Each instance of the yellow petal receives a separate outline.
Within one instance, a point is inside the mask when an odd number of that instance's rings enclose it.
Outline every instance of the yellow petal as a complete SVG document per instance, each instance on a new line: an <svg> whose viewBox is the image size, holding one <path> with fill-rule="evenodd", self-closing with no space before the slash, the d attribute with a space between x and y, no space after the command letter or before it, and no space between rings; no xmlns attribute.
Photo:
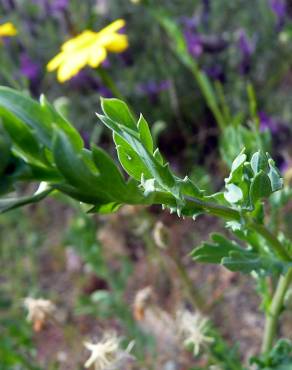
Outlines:
<svg viewBox="0 0 292 370"><path fill-rule="evenodd" d="M62 45L61 49L64 51L70 51L77 50L80 48L84 48L91 45L94 41L95 43L97 33L90 31L86 30L77 36L67 41Z"/></svg>
<svg viewBox="0 0 292 370"><path fill-rule="evenodd" d="M8 22L1 25L0 26L0 36L4 37L7 36L15 36L17 34L17 30L14 25L10 22Z"/></svg>
<svg viewBox="0 0 292 370"><path fill-rule="evenodd" d="M91 67L95 68L97 67L106 59L107 55L106 49L103 47L102 47L96 46L98 47L93 47L90 52L88 63Z"/></svg>
<svg viewBox="0 0 292 370"><path fill-rule="evenodd" d="M66 59L60 66L57 73L57 77L60 82L64 82L70 79L76 75L78 74L78 73L87 63L88 56L87 53L81 53L77 54L68 54L66 55Z"/></svg>
<svg viewBox="0 0 292 370"><path fill-rule="evenodd" d="M50 73L51 72L56 69L61 65L65 58L65 53L62 52L58 54L51 60L49 62L47 65L47 69Z"/></svg>
<svg viewBox="0 0 292 370"><path fill-rule="evenodd" d="M115 34L114 37L111 38L106 45L106 49L111 52L119 53L122 52L127 49L129 45L128 43L128 39L126 35Z"/></svg>
<svg viewBox="0 0 292 370"><path fill-rule="evenodd" d="M98 33L101 37L102 34L118 32L117 31L124 27L126 23L124 19L118 19L107 26L98 32Z"/></svg>

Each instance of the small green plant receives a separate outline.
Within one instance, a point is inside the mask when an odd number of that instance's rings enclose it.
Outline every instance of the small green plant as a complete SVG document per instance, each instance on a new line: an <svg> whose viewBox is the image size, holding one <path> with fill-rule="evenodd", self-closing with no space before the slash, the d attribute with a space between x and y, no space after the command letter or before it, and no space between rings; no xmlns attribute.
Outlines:
<svg viewBox="0 0 292 370"><path fill-rule="evenodd" d="M148 206L158 204L181 217L191 217L195 220L200 214L208 214L225 220L229 233L228 237L218 234L211 235L210 240L195 248L191 255L194 260L201 263L220 264L230 270L252 275L263 288L271 277L277 282L275 289L261 289L266 321L263 337L262 353L260 357L252 360L261 369L284 369L287 363L291 365L291 353L292 343L287 340L279 342L273 347L276 341L279 318L284 308L284 300L292 278L292 259L291 242L283 233L269 225L266 211L268 203L276 213L281 213L281 208L290 197L290 189L283 190L283 180L272 158L264 150L259 150L249 157L243 148L232 164L230 174L225 180L225 189L214 194L208 194L187 176L183 178L174 173L154 144L148 124L141 114L138 120L123 101L115 99L102 99L101 105L103 114L98 114L99 120L112 131L119 161L125 172L130 176L126 179L115 161L102 149L94 145L89 149L84 148L82 139L73 126L63 117L42 97L39 103L21 93L5 87L0 87L0 113L3 129L1 144L1 194L9 193L18 182L40 182L39 188L33 195L20 197L3 197L0 201L0 211L4 212L23 205L38 201L50 194L63 193L81 202L89 213L106 213L115 211L125 204L136 204ZM220 365L227 369L234 368L224 364L224 359ZM282 195L273 195L278 191L282 191Z"/></svg>

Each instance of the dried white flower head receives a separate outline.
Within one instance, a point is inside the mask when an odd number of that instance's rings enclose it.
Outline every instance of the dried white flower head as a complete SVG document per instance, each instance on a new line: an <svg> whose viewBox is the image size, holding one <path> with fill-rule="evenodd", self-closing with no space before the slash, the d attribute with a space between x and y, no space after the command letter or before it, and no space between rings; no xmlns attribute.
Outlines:
<svg viewBox="0 0 292 370"><path fill-rule="evenodd" d="M193 346L193 352L195 356L199 354L200 347L212 343L214 340L214 338L206 335L206 333L208 326L208 318L204 317L199 313L193 313L187 310L179 310L177 313L177 320L178 330L180 334L184 341L184 346Z"/></svg>
<svg viewBox="0 0 292 370"><path fill-rule="evenodd" d="M53 315L54 311L56 310L56 306L49 300L41 299L36 299L29 297L28 297L24 299L24 306L26 307L28 311L27 320L33 323L34 330L39 332L42 328L46 320Z"/></svg>
<svg viewBox="0 0 292 370"><path fill-rule="evenodd" d="M136 294L133 305L133 312L135 319L139 321L143 319L144 317L145 310L151 299L153 292L152 286L148 286L138 291Z"/></svg>
<svg viewBox="0 0 292 370"><path fill-rule="evenodd" d="M87 368L93 366L95 370L107 370L120 369L121 363L126 359L134 358L129 354L133 347L134 343L135 342L131 342L126 350L124 351L120 349L120 338L114 333L106 333L101 341L96 344L87 342L84 343L85 347L92 353L89 358L86 362L84 366Z"/></svg>
<svg viewBox="0 0 292 370"><path fill-rule="evenodd" d="M160 221L157 221L155 225L153 231L153 238L157 246L162 249L166 249L168 244L169 236L169 231L165 225Z"/></svg>

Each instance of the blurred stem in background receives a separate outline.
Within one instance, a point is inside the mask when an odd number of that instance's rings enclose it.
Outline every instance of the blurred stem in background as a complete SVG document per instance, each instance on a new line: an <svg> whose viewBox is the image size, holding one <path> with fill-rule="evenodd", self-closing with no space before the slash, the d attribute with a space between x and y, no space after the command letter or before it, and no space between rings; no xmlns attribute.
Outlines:
<svg viewBox="0 0 292 370"><path fill-rule="evenodd" d="M105 86L106 87L108 88L113 95L113 97L120 99L128 103L127 101L108 72L104 69L105 68L100 67L96 69L96 70L101 80Z"/></svg>
<svg viewBox="0 0 292 370"><path fill-rule="evenodd" d="M171 39L173 51L181 63L190 70L194 77L209 108L213 114L220 130L224 131L228 123L224 114L221 110L216 94L216 90L207 76L203 71L201 71L197 63L189 53L186 44L183 34L177 25L167 14L163 9L153 9L149 6L148 8L150 13L166 32Z"/></svg>
<svg viewBox="0 0 292 370"><path fill-rule="evenodd" d="M292 268L290 268L285 276L280 276L272 301L269 308L267 309L266 316L266 320L263 339L262 350L264 354L269 352L272 348L278 325L279 317L283 308L283 304L286 293L292 280Z"/></svg>

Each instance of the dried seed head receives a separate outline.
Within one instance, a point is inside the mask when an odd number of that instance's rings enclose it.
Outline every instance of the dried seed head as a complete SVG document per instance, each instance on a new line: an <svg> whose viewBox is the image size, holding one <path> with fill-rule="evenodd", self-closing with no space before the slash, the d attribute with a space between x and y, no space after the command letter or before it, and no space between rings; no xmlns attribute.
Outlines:
<svg viewBox="0 0 292 370"><path fill-rule="evenodd" d="M42 329L45 322L49 317L52 317L56 309L56 307L50 300L40 299L36 299L29 297L28 297L24 299L24 306L26 307L28 311L27 320L33 323L33 327L36 332L40 331Z"/></svg>
<svg viewBox="0 0 292 370"><path fill-rule="evenodd" d="M138 291L135 297L133 307L133 313L136 320L139 321L143 319L144 317L146 307L148 306L151 299L153 295L153 290L151 286L148 286Z"/></svg>
<svg viewBox="0 0 292 370"><path fill-rule="evenodd" d="M193 346L193 352L195 356L199 354L200 348L202 346L208 345L214 341L214 338L206 335L208 327L208 318L204 317L199 313L193 313L187 310L178 310L177 315L176 322L177 320L178 331L182 339L185 346Z"/></svg>
<svg viewBox="0 0 292 370"><path fill-rule="evenodd" d="M169 232L166 226L160 221L157 221L155 225L153 231L153 237L154 241L158 247L162 249L166 249L168 244L169 236Z"/></svg>
<svg viewBox="0 0 292 370"><path fill-rule="evenodd" d="M90 357L86 362L84 366L87 368L93 366L95 370L109 370L120 369L122 363L127 359L133 359L133 356L130 355L130 351L131 351L135 342L131 342L126 350L124 351L120 349L120 338L114 333L105 333L102 340L96 344L88 342L85 342L84 345L91 353Z"/></svg>

